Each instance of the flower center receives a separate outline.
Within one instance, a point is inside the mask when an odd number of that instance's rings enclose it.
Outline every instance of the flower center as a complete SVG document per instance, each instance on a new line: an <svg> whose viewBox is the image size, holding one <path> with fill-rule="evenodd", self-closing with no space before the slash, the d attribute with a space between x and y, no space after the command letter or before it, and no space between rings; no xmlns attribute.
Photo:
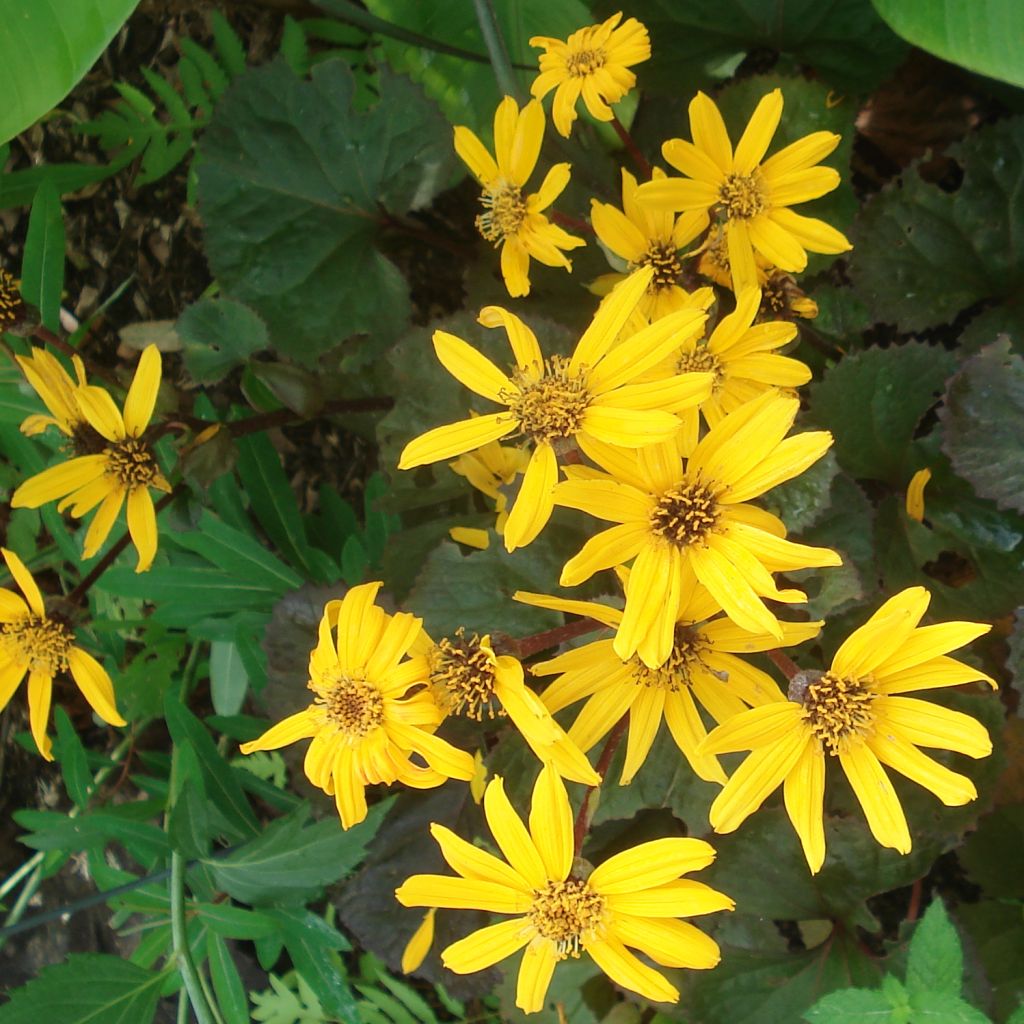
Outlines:
<svg viewBox="0 0 1024 1024"><path fill-rule="evenodd" d="M7 270L0 270L0 330L6 330L15 326L24 319L27 311L25 304L20 294L17 280Z"/></svg>
<svg viewBox="0 0 1024 1024"><path fill-rule="evenodd" d="M809 723L815 735L833 756L839 754L850 738L860 736L870 731L874 722L871 703L875 695L866 684L865 680L840 678L830 673L805 672L797 674L790 683L789 696L803 705Z"/></svg>
<svg viewBox="0 0 1024 1024"><path fill-rule="evenodd" d="M566 59L566 70L570 78L584 78L593 74L606 65L607 57L603 48L583 49L570 54Z"/></svg>
<svg viewBox="0 0 1024 1024"><path fill-rule="evenodd" d="M106 457L106 474L113 476L126 488L131 489L152 484L160 472L158 466L148 445L138 439L129 437L106 447L103 452Z"/></svg>
<svg viewBox="0 0 1024 1024"><path fill-rule="evenodd" d="M763 181L756 171L750 175L729 174L719 188L719 200L729 219L749 219L764 211L768 205Z"/></svg>
<svg viewBox="0 0 1024 1024"><path fill-rule="evenodd" d="M495 706L494 697L495 674L493 656L487 635L482 639L475 633L466 640L463 628L459 626L453 639L441 638L431 655L431 680L438 701L448 714L464 716L480 722L485 709L489 719L505 715L503 709Z"/></svg>
<svg viewBox="0 0 1024 1024"><path fill-rule="evenodd" d="M646 253L637 262L637 266L652 267L654 274L650 287L657 290L676 285L682 272L682 265L678 258L676 249L666 244L659 242L652 242Z"/></svg>
<svg viewBox="0 0 1024 1024"><path fill-rule="evenodd" d="M677 365L677 373L700 372L710 372L715 374L715 388L720 385L722 370L720 361L709 349L706 344L698 344L692 352L684 352L679 358Z"/></svg>
<svg viewBox="0 0 1024 1024"><path fill-rule="evenodd" d="M339 674L325 677L326 689L318 689L316 703L322 707L328 721L353 738L364 736L383 722L384 700L379 688L367 681Z"/></svg>
<svg viewBox="0 0 1024 1024"><path fill-rule="evenodd" d="M675 629L675 636L673 648L666 662L658 668L651 668L646 665L635 655L630 660L630 665L633 670L633 681L637 686L655 687L671 692L675 692L691 685L691 669L701 662L701 655L707 646L700 633L678 624Z"/></svg>
<svg viewBox="0 0 1024 1024"><path fill-rule="evenodd" d="M43 616L31 614L18 620L0 625L0 646L10 658L19 662L28 662L30 671L39 671L52 678L59 672L68 670L68 654L74 642L74 633L61 621Z"/></svg>
<svg viewBox="0 0 1024 1024"><path fill-rule="evenodd" d="M485 209L483 213L477 216L475 223L480 234L488 241L497 244L518 233L527 215L527 207L520 187L504 182L498 182L492 187L485 190L479 199Z"/></svg>
<svg viewBox="0 0 1024 1024"><path fill-rule="evenodd" d="M605 916L605 902L603 896L591 889L586 881L570 877L565 881L549 880L543 889L535 891L533 904L529 912L530 921L541 936L554 942L559 959L579 957L583 939L597 935L603 927Z"/></svg>
<svg viewBox="0 0 1024 1024"><path fill-rule="evenodd" d="M710 489L700 484L688 484L664 493L651 513L650 523L652 531L680 548L699 543L713 530L718 518L718 504Z"/></svg>
<svg viewBox="0 0 1024 1024"><path fill-rule="evenodd" d="M531 381L518 371L514 378L520 389L519 393L510 397L509 407L519 421L522 433L529 435L536 441L552 441L573 436L580 428L591 399L585 372L571 377L569 371L570 360L559 356L554 356L545 361L542 375L539 380Z"/></svg>

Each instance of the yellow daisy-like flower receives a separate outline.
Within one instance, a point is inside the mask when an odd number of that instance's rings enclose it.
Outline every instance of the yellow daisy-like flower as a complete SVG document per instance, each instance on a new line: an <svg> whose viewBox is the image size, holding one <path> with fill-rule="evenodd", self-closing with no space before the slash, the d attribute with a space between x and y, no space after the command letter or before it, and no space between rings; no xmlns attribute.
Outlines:
<svg viewBox="0 0 1024 1024"><path fill-rule="evenodd" d="M755 323L761 306L761 291L754 286L739 292L735 310L720 321L708 339L688 339L670 363L662 368L664 372L711 372L714 376L713 392L700 406L679 412L683 427L678 438L681 453L691 452L698 439L700 414L712 428L729 413L773 388L794 388L807 383L812 375L810 368L798 360L778 354L776 350L793 340L798 330L792 323L779 321Z"/></svg>
<svg viewBox="0 0 1024 1024"><path fill-rule="evenodd" d="M77 380L73 380L54 356L42 348L33 348L31 357L16 356L17 361L28 382L45 404L51 415L35 414L28 416L22 423L20 429L25 435L34 436L53 426L66 436L73 439L77 436L83 445L89 444L87 435L92 432L75 396L78 389L87 386L85 369L81 359L76 354L72 358Z"/></svg>
<svg viewBox="0 0 1024 1024"><path fill-rule="evenodd" d="M554 88L552 119L562 137L569 137L576 115L576 104L581 95L590 114L597 120L609 122L614 116L608 104L618 103L634 86L637 78L628 68L651 58L650 40L646 27L635 18L629 18L620 25L622 15L620 11L601 24L583 28L571 34L567 40L539 36L529 39L530 46L545 49L539 58L539 74L531 88L531 95L540 100Z"/></svg>
<svg viewBox="0 0 1024 1024"><path fill-rule="evenodd" d="M777 589L771 572L842 564L835 551L787 542L781 520L747 501L804 471L824 454L833 441L829 432L808 432L786 438L799 406L797 399L770 391L725 417L702 438L688 460L680 460L675 442L650 446L634 454L585 442L583 451L608 473L589 473L558 484L555 502L617 524L591 538L563 569L561 585L578 585L600 570L622 565L634 558L623 617L612 646L623 661L637 653L650 668L659 668L671 656L681 592L692 573L737 625L755 634L766 633L782 640L784 628L762 599L790 602L806 600L801 591Z"/></svg>
<svg viewBox="0 0 1024 1024"><path fill-rule="evenodd" d="M505 489L514 483L517 476L525 473L530 462L530 453L523 448L502 445L496 440L458 457L449 464L453 471L464 478L475 488L494 501L497 515L495 530L499 535L503 535L508 516L508 494Z"/></svg>
<svg viewBox="0 0 1024 1024"><path fill-rule="evenodd" d="M744 712L715 729L701 747L707 755L752 750L716 799L709 815L716 832L733 832L782 782L786 810L799 837L812 874L821 868L825 855L823 808L826 757L837 758L856 795L875 840L906 855L912 846L905 815L883 764L930 790L947 806L962 805L976 798L974 783L922 753L919 747L948 749L979 759L991 753L992 745L984 726L969 716L904 694L980 680L996 685L984 672L945 655L990 631L989 624L954 622L918 627L931 599L924 587L911 587L890 599L840 646L827 672L802 672L790 684L790 700Z"/></svg>
<svg viewBox="0 0 1024 1024"><path fill-rule="evenodd" d="M524 188L537 163L544 131L544 112L538 101L531 101L521 111L513 98L505 97L498 106L494 122L495 156L491 155L477 136L465 125L454 128L454 146L457 153L483 187L481 199L485 212L477 217L476 226L483 237L501 248L501 270L510 297L520 297L530 294L529 263L531 257L548 266L572 268L563 252L586 244L584 240L569 234L549 220L542 212L556 200L569 182L570 164L557 163L548 172L537 193L524 195Z"/></svg>
<svg viewBox="0 0 1024 1024"><path fill-rule="evenodd" d="M713 294L707 288L691 293L680 285L684 268L679 252L708 227L707 211L697 211L677 217L669 212L652 210L639 203L637 179L623 168L622 173L622 209L592 199L591 222L600 241L608 250L627 263L628 272L647 265L653 272L651 282L636 311L641 320L637 328L683 308L707 308L713 300ZM604 295L628 275L615 273L601 276L592 289ZM656 179L665 178L664 172L658 167L653 172Z"/></svg>
<svg viewBox="0 0 1024 1024"><path fill-rule="evenodd" d="M586 874L575 859L572 812L565 787L555 771L546 766L535 784L528 829L511 806L499 776L489 782L483 803L488 825L505 861L465 841L439 823L430 829L450 867L461 877L422 874L410 877L395 893L404 906L481 910L515 916L471 934L442 950L443 965L457 973L472 973L489 967L525 948L518 975L516 1005L527 1013L541 1011L557 962L584 952L617 984L655 1002L676 1002L680 993L658 972L631 953L634 948L664 968L712 969L720 960L720 951L712 939L682 918L733 909L733 900L708 886L679 876L709 865L716 854L710 845L699 839L667 838L645 843L615 855Z"/></svg>
<svg viewBox="0 0 1024 1024"><path fill-rule="evenodd" d="M506 715L541 761L551 763L562 776L573 781L596 787L601 781L584 754L568 736L541 701L525 684L522 664L513 656L496 654L489 635L467 637L461 628L454 637L441 639L435 644L424 632L413 651L423 658L423 679L429 682L436 703L444 715L462 716L476 721Z"/></svg>
<svg viewBox="0 0 1024 1024"><path fill-rule="evenodd" d="M59 511L70 506L71 516L80 517L99 506L84 539L83 557L91 558L106 540L127 498L127 519L129 532L139 554L136 572L148 570L156 554L158 542L156 517L150 487L169 492L171 487L160 471L152 446L143 438L154 408L161 378L161 356L154 344L144 350L125 401L123 416L106 390L88 385L75 387L74 400L85 422L72 423L69 407L60 413L58 405L49 404L57 392L41 393L62 430L66 424L76 456L29 479L17 488L11 499L12 507L34 508L60 498Z"/></svg>
<svg viewBox="0 0 1024 1024"><path fill-rule="evenodd" d="M771 264L787 271L798 272L806 269L807 251L836 255L852 248L844 235L822 221L796 214L788 207L820 197L836 188L840 180L837 170L815 165L837 147L841 136L825 131L815 132L764 159L784 109L782 92L777 88L761 99L734 152L723 119L714 102L701 91L690 103L689 114L693 143L680 139L667 140L661 149L665 160L690 179L669 178L641 185L640 198L660 210L709 211L723 218L728 254L735 290L757 284L756 250Z"/></svg>
<svg viewBox="0 0 1024 1024"><path fill-rule="evenodd" d="M736 656L798 644L818 634L823 622L782 623L782 640L768 634L748 632L719 614L721 610L710 594L691 577L679 600L671 653L663 665L652 670L637 654L625 661L616 654L610 639L597 640L530 667L536 676L560 675L540 696L552 714L584 698L586 702L569 731L569 738L586 752L598 743L628 711L629 719L626 751L620 785L629 784L648 755L664 719L679 750L700 778L723 783L727 780L717 758L699 755L696 750L708 733L697 707L701 705L717 723L725 722L748 708L783 700L783 694L770 676ZM623 612L602 604L520 592L514 598L532 605L591 617L615 629L620 625Z"/></svg>
<svg viewBox="0 0 1024 1024"><path fill-rule="evenodd" d="M505 547L510 551L532 542L547 522L553 509L552 492L558 477L557 455L585 437L632 449L672 438L681 426L675 412L699 403L710 395L711 374L685 374L638 384L635 379L660 362L689 335L700 331L707 314L690 308L671 314L612 348L618 336L644 294L654 272L645 267L623 282L604 302L568 360L556 355L545 360L534 333L515 315L499 307L485 307L478 320L485 326L505 328L517 364L510 377L464 341L444 331L435 331L432 341L439 360L454 377L477 394L506 407L505 411L474 417L428 431L408 444L399 459L401 470L462 455L508 435L523 434L534 443L520 491L505 523Z"/></svg>
<svg viewBox="0 0 1024 1024"><path fill-rule="evenodd" d="M5 548L0 551L24 598L10 590L0 588L0 712L6 707L27 672L28 676L28 702L31 733L41 755L47 760L53 760L52 744L46 732L50 711L54 679L59 674L68 672L96 714L109 725L123 726L127 723L117 712L113 686L108 673L96 659L75 644L75 634L63 618L47 616L42 596L31 574L16 554Z"/></svg>
<svg viewBox="0 0 1024 1024"><path fill-rule="evenodd" d="M364 788L369 784L401 782L416 788L434 788L450 777L468 781L474 776L473 757L433 735L443 716L430 691L422 687L422 668L419 659L404 658L421 632L422 620L408 613L388 615L374 603L380 581L353 587L342 600L328 601L319 628L319 642L310 655L308 685L315 695L312 705L275 725L257 739L241 745L242 754L278 748L312 736L303 767L309 780L335 799L342 826L346 829L364 820L367 810ZM414 754L426 762L423 766L410 759Z"/></svg>

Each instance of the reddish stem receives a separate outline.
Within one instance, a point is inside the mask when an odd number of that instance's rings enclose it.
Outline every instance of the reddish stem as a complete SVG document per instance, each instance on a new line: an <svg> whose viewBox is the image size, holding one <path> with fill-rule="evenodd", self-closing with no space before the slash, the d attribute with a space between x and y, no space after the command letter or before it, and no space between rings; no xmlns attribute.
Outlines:
<svg viewBox="0 0 1024 1024"><path fill-rule="evenodd" d="M597 806L595 797L600 787L592 786L587 789L574 825L574 857L581 856L582 848ZM628 711L617 722L609 734L595 767L595 771L604 778L628 724L629 716Z"/></svg>
<svg viewBox="0 0 1024 1024"><path fill-rule="evenodd" d="M566 641L601 628L604 624L592 618L584 617L569 623L513 641L510 645L513 649L511 653L521 661L543 651L556 647Z"/></svg>
<svg viewBox="0 0 1024 1024"><path fill-rule="evenodd" d="M777 649L766 651L767 656L786 677L788 680L792 680L800 670L796 663L781 651Z"/></svg>
<svg viewBox="0 0 1024 1024"><path fill-rule="evenodd" d="M649 162L640 150L630 133L613 112L611 124L644 180L649 180L652 176L652 168Z"/></svg>
<svg viewBox="0 0 1024 1024"><path fill-rule="evenodd" d="M552 210L550 214L551 220L562 227L583 233L593 235L595 231L589 222L555 210Z"/></svg>
<svg viewBox="0 0 1024 1024"><path fill-rule="evenodd" d="M68 356L78 356L83 359L89 376L97 377L116 387L122 386L115 376L103 367L99 367L86 360L82 354L65 340L42 325L37 325L34 330L35 337L46 344L50 345Z"/></svg>
<svg viewBox="0 0 1024 1024"><path fill-rule="evenodd" d="M923 889L923 878L918 878L913 883L906 916L907 923L912 923L916 921L919 915Z"/></svg>

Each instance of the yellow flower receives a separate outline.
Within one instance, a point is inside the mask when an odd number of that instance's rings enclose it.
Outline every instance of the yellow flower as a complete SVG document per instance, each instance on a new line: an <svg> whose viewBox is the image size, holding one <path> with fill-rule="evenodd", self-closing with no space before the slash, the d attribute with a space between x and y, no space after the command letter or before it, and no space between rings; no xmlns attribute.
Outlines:
<svg viewBox="0 0 1024 1024"><path fill-rule="evenodd" d="M697 775L708 781L727 781L717 758L698 755L696 750L708 733L697 707L698 701L717 723L725 722L748 708L784 699L778 685L765 673L736 656L797 644L818 634L822 622L782 623L783 639L763 633L750 633L720 615L720 607L691 576L677 606L672 651L662 667L651 669L636 655L624 661L615 653L611 640L603 639L582 646L530 667L535 676L561 675L540 697L552 714L582 699L588 700L569 731L569 738L586 752L598 743L628 711L630 723L620 785L628 785L647 757L664 719L676 744ZM591 617L615 629L622 621L622 611L594 602L566 600L545 595L517 592L514 599L533 605Z"/></svg>
<svg viewBox="0 0 1024 1024"><path fill-rule="evenodd" d="M54 678L60 673L70 673L75 683L97 715L109 725L122 726L127 725L116 709L114 691L110 677L101 664L85 651L75 645L75 633L61 617L47 617L41 594L31 574L16 554L4 548L0 550L10 572L24 595L24 599L11 590L0 589L0 712L5 708L27 672L30 730L40 754L47 760L53 760L51 742L46 733L50 710Z"/></svg>
<svg viewBox="0 0 1024 1024"><path fill-rule="evenodd" d="M127 497L127 527L139 554L136 572L148 570L157 552L158 538L156 518L149 487L169 492L171 488L161 472L152 448L143 437L154 409L161 376L161 356L154 344L144 350L121 413L106 390L84 384L74 389L74 400L85 422L71 422L71 406L60 412L60 402L50 405L58 391L41 392L61 430L68 426L75 457L34 476L17 488L11 500L12 507L35 508L59 498L61 512L70 505L71 515L77 518L100 506L85 536L83 558L91 558L105 542ZM39 378L44 385L55 385L57 377Z"/></svg>
<svg viewBox="0 0 1024 1024"><path fill-rule="evenodd" d="M710 820L717 832L733 832L782 782L787 813L799 836L811 873L819 871L825 856L823 809L826 756L837 758L864 811L871 832L880 844L906 854L911 850L911 835L895 790L882 765L886 765L934 793L947 806L962 805L977 797L973 783L922 753L919 747L942 748L980 759L993 749L985 728L970 716L903 694L980 680L996 685L985 673L945 655L989 631L989 624L954 622L918 627L931 597L923 587L912 587L890 599L840 646L828 671L799 673L790 684L790 700L744 712L715 729L701 747L706 755L752 750L711 806Z"/></svg>
<svg viewBox="0 0 1024 1024"><path fill-rule="evenodd" d="M631 449L673 437L681 425L675 411L698 403L710 394L711 374L686 374L639 384L635 378L662 361L690 333L699 332L707 314L690 308L668 316L612 348L620 331L634 311L650 282L653 271L644 267L622 283L604 302L568 360L556 355L545 360L534 334L518 317L499 307L486 307L478 317L482 325L505 328L517 365L510 377L461 339L440 330L433 333L435 353L447 370L469 389L507 408L502 412L474 417L428 431L408 444L399 459L401 470L462 455L508 435L525 434L534 444L519 494L505 524L505 544L509 552L532 541L546 524L553 508L552 493L558 475L557 452L565 452L573 441L591 438Z"/></svg>
<svg viewBox="0 0 1024 1024"><path fill-rule="evenodd" d="M923 522L925 511L924 490L932 476L931 469L925 468L915 472L907 488L905 503L907 516L918 522Z"/></svg>
<svg viewBox="0 0 1024 1024"><path fill-rule="evenodd" d="M453 460L449 465L454 472L463 477L475 488L494 501L497 514L495 529L499 535L503 535L508 516L508 495L504 489L513 484L517 476L526 472L530 459L530 453L522 448L502 445L497 441L493 441L472 452L466 453Z"/></svg>
<svg viewBox="0 0 1024 1024"><path fill-rule="evenodd" d="M733 909L733 900L703 884L679 876L709 865L715 856L712 846L698 839L669 838L652 841L618 853L586 875L574 859L573 816L564 784L551 767L545 767L535 784L528 830L508 801L500 776L490 782L483 800L487 823L507 862L461 839L444 826L433 824L430 829L449 865L461 876L413 875L395 893L404 906L475 909L516 916L475 932L442 950L444 966L459 974L484 970L526 947L519 970L516 1005L527 1013L541 1010L557 962L586 952L614 982L655 1002L675 1002L680 993L659 973L629 951L634 948L664 968L710 969L720 961L718 945L693 925L677 919Z"/></svg>
<svg viewBox="0 0 1024 1024"><path fill-rule="evenodd" d="M432 734L443 717L428 689L423 689L419 659L403 660L421 631L421 619L406 613L388 615L373 602L382 583L374 582L351 588L342 600L328 601L319 628L319 642L310 655L308 685L316 697L309 707L281 721L255 740L241 746L242 753L279 748L301 739L312 737L303 766L309 781L334 797L342 825L346 829L364 820L367 812L365 785L400 782L416 788L434 788L450 777L467 781L474 775L473 757ZM426 768L409 759L412 753L424 759Z"/></svg>
<svg viewBox="0 0 1024 1024"><path fill-rule="evenodd" d="M21 424L21 431L30 437L42 432L50 426L56 426L65 436L74 439L77 434L83 437L91 431L75 396L78 388L87 386L86 373L81 359L76 355L72 357L77 380L72 380L61 364L52 354L41 348L34 348L30 357L16 356L17 361L29 383L45 404L51 415L34 414L27 417Z"/></svg>
<svg viewBox="0 0 1024 1024"><path fill-rule="evenodd" d="M729 413L773 388L793 388L809 382L812 375L809 367L796 359L778 354L776 350L793 340L797 333L795 324L780 321L755 323L760 309L762 292L753 286L738 293L735 311L721 319L708 339L689 339L683 342L679 353L670 364L662 368L664 372L711 372L714 376L713 392L700 406L679 412L684 426L678 438L681 453L691 452L698 439L700 414L712 428Z"/></svg>
<svg viewBox="0 0 1024 1024"><path fill-rule="evenodd" d="M647 266L653 270L653 277L636 312L642 321L637 328L683 308L707 308L713 300L713 294L708 288L691 293L680 285L684 267L679 252L707 228L708 218L706 211L697 211L677 217L668 212L651 210L640 203L637 196L638 186L635 176L622 169L622 209L592 199L591 222L601 243L615 255L626 262L628 271ZM626 277L616 272L599 278L593 289L604 295ZM655 179L665 178L664 172L657 167L654 171Z"/></svg>
<svg viewBox="0 0 1024 1024"><path fill-rule="evenodd" d="M852 247L844 235L822 221L796 214L788 207L822 196L838 186L840 178L835 169L813 165L834 151L841 137L826 131L814 132L764 159L782 114L783 96L777 88L760 100L734 152L723 119L712 99L700 92L688 106L693 143L680 139L666 140L661 150L666 161L690 179L670 178L641 185L641 200L661 209L689 211L711 211L723 218L729 259L735 290L758 283L754 251L782 270L797 272L806 269L806 251L835 254L847 251Z"/></svg>
<svg viewBox="0 0 1024 1024"><path fill-rule="evenodd" d="M637 653L650 668L661 667L671 655L680 593L691 572L737 625L753 633L767 633L781 640L785 631L762 598L786 602L806 600L800 591L777 589L771 572L841 564L840 556L829 550L787 542L782 522L747 501L802 472L823 455L833 441L829 432L808 432L786 438L800 402L771 391L729 414L706 434L687 461L679 459L675 442L650 446L634 454L587 442L581 447L607 474L593 473L558 484L555 504L578 509L617 525L592 537L562 570L561 585L578 585L600 570L622 565L634 558L623 617L612 646L623 661Z"/></svg>
<svg viewBox="0 0 1024 1024"><path fill-rule="evenodd" d="M529 39L530 46L545 49L539 58L540 73L531 87L532 96L540 100L555 88L552 116L556 128L563 137L569 137L576 115L576 104L581 95L590 114L599 121L612 121L613 114L609 106L621 100L635 85L635 75L627 69L651 57L650 41L646 27L633 17L620 24L622 16L620 11L601 24L583 28L571 34L567 41L539 36Z"/></svg>
<svg viewBox="0 0 1024 1024"><path fill-rule="evenodd" d="M413 652L424 658L421 678L429 682L435 701L443 715L461 716L477 721L507 715L541 762L551 762L562 777L594 787L601 781L584 754L569 738L538 697L525 685L523 668L519 660L509 655L496 655L489 635L466 637L461 627L452 638L443 638L435 644L424 631Z"/></svg>
<svg viewBox="0 0 1024 1024"><path fill-rule="evenodd" d="M792 319L796 317L803 319L813 319L818 316L819 310L817 303L802 291L791 275L776 269L770 274L762 287L761 308L757 318L759 322L778 319Z"/></svg>
<svg viewBox="0 0 1024 1024"><path fill-rule="evenodd" d="M531 257L548 266L559 266L571 271L571 264L562 251L585 245L585 241L552 224L542 212L554 202L568 184L571 169L568 163L555 164L548 172L537 193L524 195L523 189L534 170L539 155L544 129L544 111L538 101L531 101L520 111L514 99L506 96L497 107L494 123L495 153L494 158L475 134L464 125L454 128L454 149L483 187L481 199L485 212L476 218L476 227L486 240L501 246L501 269L509 294L514 297L528 296L530 289L528 270Z"/></svg>

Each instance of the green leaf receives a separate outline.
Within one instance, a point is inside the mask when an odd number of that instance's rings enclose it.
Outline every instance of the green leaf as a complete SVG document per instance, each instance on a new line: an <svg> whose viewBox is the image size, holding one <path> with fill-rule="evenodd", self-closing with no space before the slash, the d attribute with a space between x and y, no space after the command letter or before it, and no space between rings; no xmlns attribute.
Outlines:
<svg viewBox="0 0 1024 1024"><path fill-rule="evenodd" d="M1021 904L1000 898L973 904L962 903L957 909L958 919L971 939L972 957L976 956L980 962L991 994L993 1015L997 1021L1009 1017L1012 1012L1024 1005L1024 960L1019 953L1024 947L1024 915Z"/></svg>
<svg viewBox="0 0 1024 1024"><path fill-rule="evenodd" d="M268 343L267 327L259 315L243 303L226 298L204 297L184 311L176 323L176 330L183 344L182 356L191 375L198 383L215 383L223 379L232 369L242 364L254 353L266 348Z"/></svg>
<svg viewBox="0 0 1024 1024"><path fill-rule="evenodd" d="M872 0L875 9L894 32L915 46L968 69L1019 86L1024 86L1024 75L1019 58L1020 8L1016 0L917 0L910 4L902 0Z"/></svg>
<svg viewBox="0 0 1024 1024"><path fill-rule="evenodd" d="M940 898L936 897L915 929L909 946L906 984L913 1000L920 993L927 992L959 998L961 990L964 964L960 940Z"/></svg>
<svg viewBox="0 0 1024 1024"><path fill-rule="evenodd" d="M944 404L940 412L944 433L943 448L957 473L970 482L981 496L992 499L1001 507L1024 512L1024 448L1021 444L1021 425L1024 421L1024 359L1009 352L1009 341L997 341L969 359L948 385Z"/></svg>
<svg viewBox="0 0 1024 1024"><path fill-rule="evenodd" d="M248 1004L245 989L227 943L217 934L207 936L207 950L210 975L219 1008L226 1024L247 1024L250 1020Z"/></svg>
<svg viewBox="0 0 1024 1024"><path fill-rule="evenodd" d="M255 905L304 902L311 893L339 880L355 868L361 860L390 803L386 801L371 808L366 820L345 832L333 817L304 828L309 811L308 805L303 805L290 814L272 823L256 838L228 856L207 862L219 886L237 900Z"/></svg>
<svg viewBox="0 0 1024 1024"><path fill-rule="evenodd" d="M189 910L199 915L205 925L216 935L237 940L254 939L274 934L278 927L278 922L266 913L247 909L223 902L217 903L200 903L190 904Z"/></svg>
<svg viewBox="0 0 1024 1024"><path fill-rule="evenodd" d="M799 476L770 490L759 499L759 504L780 517L790 532L799 533L819 522L830 509L832 484L839 470L834 451L828 451L826 455Z"/></svg>
<svg viewBox="0 0 1024 1024"><path fill-rule="evenodd" d="M60 197L52 183L45 179L37 189L32 203L22 265L22 292L26 302L38 307L44 325L53 331L60 328L59 312L64 279L65 233Z"/></svg>
<svg viewBox="0 0 1024 1024"><path fill-rule="evenodd" d="M976 830L968 836L958 856L970 880L981 887L986 896L995 899L1024 901L1024 872L1006 872L1005 866L1024 846L1024 803L1014 803L999 807L981 819Z"/></svg>
<svg viewBox="0 0 1024 1024"><path fill-rule="evenodd" d="M175 692L169 690L165 696L164 711L168 729L176 744L191 743L201 764L207 796L223 817L235 838L243 838L256 834L259 828L251 807L232 769L224 760L204 726L183 704Z"/></svg>
<svg viewBox="0 0 1024 1024"><path fill-rule="evenodd" d="M957 997L952 997L947 993L922 990L911 995L912 1021L916 1024L991 1024L990 1018L979 1010Z"/></svg>
<svg viewBox="0 0 1024 1024"><path fill-rule="evenodd" d="M210 814L201 778L189 777L184 779L168 813L167 830L169 840L176 851L187 858L202 857L209 851L211 832ZM186 750L192 750L183 744L178 750L179 755Z"/></svg>
<svg viewBox="0 0 1024 1024"><path fill-rule="evenodd" d="M866 1024L873 1022L877 1024L889 1024L892 1017L893 1006L881 991L866 989L848 988L829 994L821 999L803 1015L803 1019L813 1024Z"/></svg>
<svg viewBox="0 0 1024 1024"><path fill-rule="evenodd" d="M444 183L444 168L451 159L449 130L435 109L411 83L382 73L380 104L362 114L353 109L354 78L346 65L332 60L314 67L311 81L300 80L283 60L243 75L224 96L200 144L199 200L206 227L207 253L212 270L227 294L250 305L266 320L275 349L311 367L320 353L347 335L370 334L376 346L392 341L409 317L408 289L399 271L375 247L376 236L385 218L381 207L393 216L428 202Z"/></svg>
<svg viewBox="0 0 1024 1024"><path fill-rule="evenodd" d="M210 667L211 698L215 712L219 715L234 715L240 711L249 687L249 678L239 652L238 646L232 641L215 641L211 644Z"/></svg>
<svg viewBox="0 0 1024 1024"><path fill-rule="evenodd" d="M907 466L907 452L918 423L935 402L937 394L955 365L955 356L943 349L915 342L899 346L869 349L849 354L827 372L823 380L811 388L811 416L818 424L831 430L836 440L834 450L841 466L855 477L884 480L904 490L911 475Z"/></svg>
<svg viewBox="0 0 1024 1024"><path fill-rule="evenodd" d="M689 0L685 4L667 0L634 0L628 11L650 29L653 58L638 68L645 90L671 96L688 95L714 81L713 72L720 65L745 53L778 52L789 67L807 65L816 69L828 84L842 91L866 92L889 75L907 50L904 43L888 29L866 0L789 0L785 3L765 3L760 0ZM603 0L598 10L609 13L619 9L610 0Z"/></svg>
<svg viewBox="0 0 1024 1024"><path fill-rule="evenodd" d="M61 102L94 63L136 6L139 0L31 0L8 10L0 26L0 53L4 54L0 68L0 94L5 98L0 113L0 143L6 142Z"/></svg>
<svg viewBox="0 0 1024 1024"><path fill-rule="evenodd" d="M25 810L14 812L14 819L25 828L31 829L32 833L19 839L23 844L37 850L58 850L65 852L105 845L115 841L123 843L140 862L149 863L170 853L167 838L162 830L151 824L130 818L117 809L88 812L75 818L55 812ZM127 813L138 813L133 806Z"/></svg>
<svg viewBox="0 0 1024 1024"><path fill-rule="evenodd" d="M1021 222L1024 188L1024 118L1014 117L978 130L946 152L963 166L963 182L951 193L925 181L912 169L862 207L852 231L853 250L848 261L854 285L876 320L895 323L906 332L950 322L963 310L984 298L1019 296L1024 274L1016 225Z"/></svg>
<svg viewBox="0 0 1024 1024"><path fill-rule="evenodd" d="M54 717L57 733L57 742L54 748L54 753L60 765L66 788L70 797L77 807L83 808L87 805L93 785L93 776L89 769L85 750L64 709L59 706L55 708Z"/></svg>

